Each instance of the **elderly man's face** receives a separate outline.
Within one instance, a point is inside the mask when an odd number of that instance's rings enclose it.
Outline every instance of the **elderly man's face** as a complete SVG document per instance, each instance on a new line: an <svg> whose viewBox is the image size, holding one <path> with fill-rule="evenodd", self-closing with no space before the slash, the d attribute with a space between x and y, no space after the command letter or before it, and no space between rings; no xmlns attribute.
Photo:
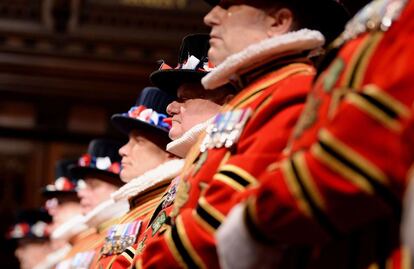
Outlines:
<svg viewBox="0 0 414 269"><path fill-rule="evenodd" d="M32 241L30 242L26 242L19 244L19 245L15 252L15 255L18 259L20 263L20 269L32 269L43 260L48 253L50 253L51 249L50 243L47 241Z"/></svg>
<svg viewBox="0 0 414 269"><path fill-rule="evenodd" d="M118 187L114 185L95 177L88 176L84 178L85 184L83 187L79 188L78 192L78 196L80 199L80 203L82 207L82 214L86 214L102 202L106 200L110 197L110 194L118 189Z"/></svg>
<svg viewBox="0 0 414 269"><path fill-rule="evenodd" d="M149 135L144 133L134 130L129 134L129 139L128 143L123 146L119 149L119 153L122 157L121 165L122 165L120 176L123 182L128 182L150 170L155 168L168 160L169 155L166 151L162 149L152 141L148 139Z"/></svg>
<svg viewBox="0 0 414 269"><path fill-rule="evenodd" d="M200 83L184 83L177 91L178 100L169 104L167 108L167 112L172 118L172 127L169 133L170 138L173 140L177 139L183 135L187 131L197 124L201 123L211 118L216 114L217 114L221 106L212 101L215 97L212 95L220 94L219 92L211 91L205 91L202 87Z"/></svg>
<svg viewBox="0 0 414 269"><path fill-rule="evenodd" d="M52 224L50 224L49 228L51 233L58 227L73 217L79 214L81 214L82 210L80 203L77 201L73 201L69 200L61 201L55 198L51 199L46 202L46 207L48 211L48 213L52 216L53 220Z"/></svg>
<svg viewBox="0 0 414 269"><path fill-rule="evenodd" d="M264 39L269 38L272 34L270 29L274 22L270 16L262 10L251 6L246 5L230 4L221 4L213 8L204 18L205 24L211 27L210 38L210 48L208 53L210 61L217 66L229 56L242 50L248 46Z"/></svg>

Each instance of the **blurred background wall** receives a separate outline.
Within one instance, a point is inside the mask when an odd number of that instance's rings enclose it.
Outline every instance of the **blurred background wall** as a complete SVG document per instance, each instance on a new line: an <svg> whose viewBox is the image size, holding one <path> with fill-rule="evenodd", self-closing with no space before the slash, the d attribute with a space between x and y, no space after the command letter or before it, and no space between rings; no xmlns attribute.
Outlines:
<svg viewBox="0 0 414 269"><path fill-rule="evenodd" d="M40 195L40 188L54 180L54 163L61 158L76 157L84 152L89 141L93 138L107 136L120 136L110 126L109 117L114 113L127 111L134 103L141 89L149 84L148 75L158 68L157 60L163 59L172 64L176 64L178 50L182 37L189 33L209 31L202 23L202 17L209 8L203 1L179 0L0 0L0 218L0 232L2 236L13 219L16 210L41 206L43 202ZM0 245L0 268L17 268L11 246L2 239Z"/></svg>

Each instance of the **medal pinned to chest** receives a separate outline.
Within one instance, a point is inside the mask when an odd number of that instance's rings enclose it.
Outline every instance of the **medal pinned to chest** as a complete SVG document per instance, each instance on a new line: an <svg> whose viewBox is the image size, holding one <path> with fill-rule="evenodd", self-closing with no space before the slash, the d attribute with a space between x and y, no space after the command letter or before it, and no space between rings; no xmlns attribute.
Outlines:
<svg viewBox="0 0 414 269"><path fill-rule="evenodd" d="M372 1L360 10L347 24L344 31L342 33L333 43L333 47L339 47L349 40L353 39L359 35L366 32L373 31L382 31L384 32L388 30L396 19L398 18L404 9L408 1L406 0L376 0Z"/></svg>
<svg viewBox="0 0 414 269"><path fill-rule="evenodd" d="M162 203L161 209L164 209L171 205L174 202L176 195L178 184L178 179L177 181L173 183L171 189L170 187Z"/></svg>
<svg viewBox="0 0 414 269"><path fill-rule="evenodd" d="M105 242L101 250L102 255L108 256L122 253L126 249L134 244L135 242L142 224L142 221L138 220L140 221L136 221L129 223L125 223L112 226L108 232L106 239L105 237Z"/></svg>
<svg viewBox="0 0 414 269"><path fill-rule="evenodd" d="M200 147L200 151L204 152L209 149L227 147L225 148L230 148L237 142L240 137L243 130L248 120L252 114L252 109L248 108L246 109L239 109L222 112L216 115L213 122L207 127L206 131L206 135Z"/></svg>
<svg viewBox="0 0 414 269"><path fill-rule="evenodd" d="M70 266L70 268L85 269L89 268L91 264L95 254L95 251L86 251L88 252L83 252L77 253L73 259L72 260Z"/></svg>

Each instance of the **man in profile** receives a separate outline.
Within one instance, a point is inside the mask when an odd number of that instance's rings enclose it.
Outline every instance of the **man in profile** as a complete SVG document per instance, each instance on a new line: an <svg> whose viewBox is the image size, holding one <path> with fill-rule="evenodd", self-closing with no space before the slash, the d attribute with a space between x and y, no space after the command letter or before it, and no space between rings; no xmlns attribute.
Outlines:
<svg viewBox="0 0 414 269"><path fill-rule="evenodd" d="M213 3L214 7L204 18L205 23L211 27L210 38L209 60L218 67L202 79L205 89L219 91L221 86L230 84L238 93L221 111L207 128L206 134L203 139L187 158L185 170L182 174L172 212L170 228L149 243L142 255L142 261L136 265L145 268L174 268L178 267L201 268L219 268L214 239L215 232L234 204L238 195L248 191L250 187L258 184L257 178L269 163L280 155L287 144L290 133L301 112L315 72L310 59L322 46L324 42L323 34L329 39L341 32L347 17L341 6L334 1L327 0L315 1L284 1L221 1Z"/></svg>

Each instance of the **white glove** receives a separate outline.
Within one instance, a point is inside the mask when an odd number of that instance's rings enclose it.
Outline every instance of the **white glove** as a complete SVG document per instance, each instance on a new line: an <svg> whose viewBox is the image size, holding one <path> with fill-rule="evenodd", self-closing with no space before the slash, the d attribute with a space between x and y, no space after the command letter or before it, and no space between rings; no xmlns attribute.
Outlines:
<svg viewBox="0 0 414 269"><path fill-rule="evenodd" d="M221 268L226 269L231 269L235 268L239 269L262 268L276 268L282 254L282 248L278 248L273 246L266 246L259 243L253 239L249 233L244 221L243 214L246 207L242 204L237 204L230 212L226 219L222 224L217 231L216 236L217 251Z"/></svg>

